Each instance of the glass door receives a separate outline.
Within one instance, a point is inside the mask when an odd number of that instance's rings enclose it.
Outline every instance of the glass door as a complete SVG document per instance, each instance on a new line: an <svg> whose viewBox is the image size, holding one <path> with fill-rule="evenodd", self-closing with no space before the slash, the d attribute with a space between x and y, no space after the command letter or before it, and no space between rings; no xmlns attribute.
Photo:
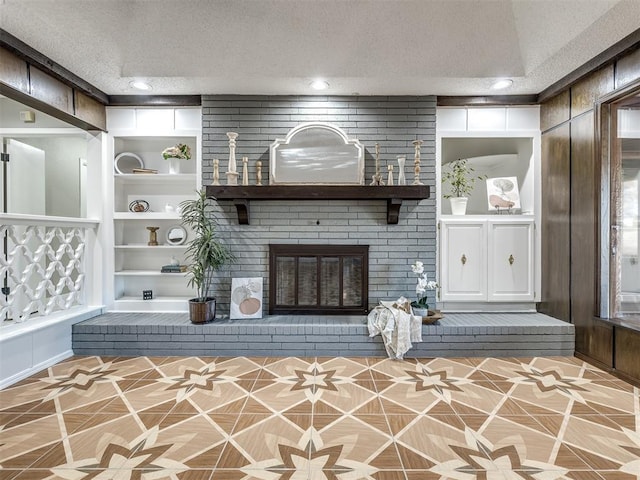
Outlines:
<svg viewBox="0 0 640 480"><path fill-rule="evenodd" d="M611 109L612 126L611 157L611 226L610 259L611 270L610 289L611 315L616 318L640 318L640 93L636 92L634 94L614 103Z"/></svg>

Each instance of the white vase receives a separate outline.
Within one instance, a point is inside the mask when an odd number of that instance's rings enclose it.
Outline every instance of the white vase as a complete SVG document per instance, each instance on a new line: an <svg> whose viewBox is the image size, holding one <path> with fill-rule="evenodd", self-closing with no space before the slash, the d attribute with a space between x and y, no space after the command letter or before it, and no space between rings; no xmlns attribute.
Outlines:
<svg viewBox="0 0 640 480"><path fill-rule="evenodd" d="M180 172L180 159L178 158L169 158L169 173L172 174L179 174Z"/></svg>
<svg viewBox="0 0 640 480"><path fill-rule="evenodd" d="M406 179L404 170L406 158L405 156L398 156L397 159L399 171L398 174L398 185L406 185Z"/></svg>
<svg viewBox="0 0 640 480"><path fill-rule="evenodd" d="M452 197L450 199L451 211L452 215L465 215L468 198L466 197Z"/></svg>

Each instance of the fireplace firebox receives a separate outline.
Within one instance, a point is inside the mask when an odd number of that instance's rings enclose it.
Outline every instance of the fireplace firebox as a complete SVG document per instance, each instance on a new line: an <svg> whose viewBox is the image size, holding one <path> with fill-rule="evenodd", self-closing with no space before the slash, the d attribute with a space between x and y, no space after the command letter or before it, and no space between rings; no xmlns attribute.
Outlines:
<svg viewBox="0 0 640 480"><path fill-rule="evenodd" d="M350 314L368 314L368 246L356 245L322 245L270 244L269 249L269 314Z"/></svg>

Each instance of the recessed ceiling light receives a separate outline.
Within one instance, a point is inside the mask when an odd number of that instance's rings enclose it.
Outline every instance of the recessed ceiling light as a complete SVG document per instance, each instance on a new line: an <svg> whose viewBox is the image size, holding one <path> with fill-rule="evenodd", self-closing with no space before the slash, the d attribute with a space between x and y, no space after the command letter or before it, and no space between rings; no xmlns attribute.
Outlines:
<svg viewBox="0 0 640 480"><path fill-rule="evenodd" d="M152 90L152 86L148 83L143 81L131 81L129 84L132 88L137 90L146 91Z"/></svg>
<svg viewBox="0 0 640 480"><path fill-rule="evenodd" d="M329 88L329 83L324 80L323 80L318 79L313 81L310 85L314 90L325 90Z"/></svg>
<svg viewBox="0 0 640 480"><path fill-rule="evenodd" d="M490 89L496 90L505 89L513 85L513 80L509 79L500 79L493 83L493 84Z"/></svg>

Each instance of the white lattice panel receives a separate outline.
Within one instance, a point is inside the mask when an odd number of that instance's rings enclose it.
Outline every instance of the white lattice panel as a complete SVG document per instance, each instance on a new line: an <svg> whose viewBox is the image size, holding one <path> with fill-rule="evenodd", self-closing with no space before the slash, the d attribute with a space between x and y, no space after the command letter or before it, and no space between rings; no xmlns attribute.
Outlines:
<svg viewBox="0 0 640 480"><path fill-rule="evenodd" d="M68 309L75 305L82 304L84 300L84 284L85 278L84 261L86 229L81 227L63 227L0 225L0 234L6 243L6 255L0 255L0 279L6 279L6 285L10 290L9 296L0 295L0 318L9 318L21 323L32 316L47 315L55 311Z"/></svg>

